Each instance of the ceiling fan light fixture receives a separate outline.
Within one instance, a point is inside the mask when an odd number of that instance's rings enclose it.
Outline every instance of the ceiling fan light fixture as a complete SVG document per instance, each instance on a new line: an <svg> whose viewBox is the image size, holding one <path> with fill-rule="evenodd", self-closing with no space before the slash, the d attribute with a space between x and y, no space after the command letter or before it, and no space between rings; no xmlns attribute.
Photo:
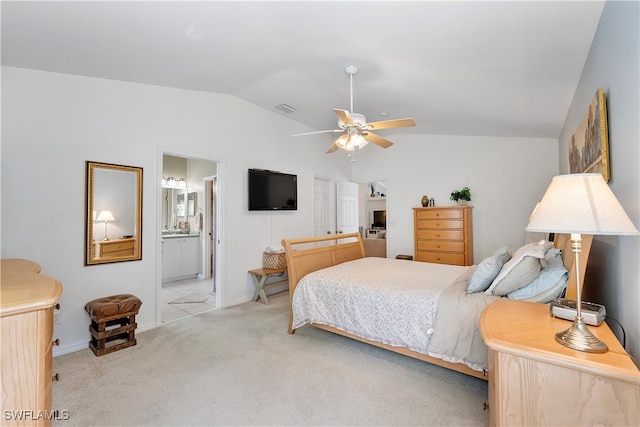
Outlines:
<svg viewBox="0 0 640 427"><path fill-rule="evenodd" d="M355 148L362 148L367 142L359 133L355 133L350 136L350 144Z"/></svg>
<svg viewBox="0 0 640 427"><path fill-rule="evenodd" d="M364 147L368 142L360 134L356 132L351 132L353 133L344 134L339 137L335 142L338 147L346 151L353 151L358 148L358 149Z"/></svg>
<svg viewBox="0 0 640 427"><path fill-rule="evenodd" d="M346 134L342 134L335 142L335 144L340 148L345 149L345 147L347 144L349 140L349 136Z"/></svg>

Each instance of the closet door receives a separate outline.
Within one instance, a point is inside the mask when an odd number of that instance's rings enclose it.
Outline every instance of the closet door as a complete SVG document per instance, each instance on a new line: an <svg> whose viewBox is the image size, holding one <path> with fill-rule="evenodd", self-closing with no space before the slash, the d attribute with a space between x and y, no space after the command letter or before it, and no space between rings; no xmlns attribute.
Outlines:
<svg viewBox="0 0 640 427"><path fill-rule="evenodd" d="M358 232L358 193L359 185L356 183L344 181L338 181L336 189L337 198L336 209L336 229L338 234Z"/></svg>

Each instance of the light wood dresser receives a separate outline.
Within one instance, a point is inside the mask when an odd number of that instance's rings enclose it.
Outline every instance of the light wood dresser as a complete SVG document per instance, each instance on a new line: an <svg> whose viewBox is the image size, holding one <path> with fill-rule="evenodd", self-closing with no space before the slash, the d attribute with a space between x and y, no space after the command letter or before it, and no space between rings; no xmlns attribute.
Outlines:
<svg viewBox="0 0 640 427"><path fill-rule="evenodd" d="M37 263L21 259L2 259L0 263L0 314L1 344L1 399L2 407L1 422L3 426L24 425L51 425L51 420L55 415L52 410L52 364L53 310L62 292L62 285L54 278L39 274L41 269Z"/></svg>
<svg viewBox="0 0 640 427"><path fill-rule="evenodd" d="M609 346L609 352L600 354L589 353L573 350L556 342L555 333L567 329L572 323L550 316L548 305L507 299L502 299L485 308L480 319L480 327L483 338L489 349L489 424L501 426L536 426L561 425L565 426L592 425L640 426L640 372L606 324L595 327L589 326L590 331Z"/></svg>
<svg viewBox="0 0 640 427"><path fill-rule="evenodd" d="M106 241L99 241L95 242L96 249L95 253L98 258L107 258L135 256L135 246L136 238L122 238L120 239L113 239Z"/></svg>
<svg viewBox="0 0 640 427"><path fill-rule="evenodd" d="M437 207L414 208L414 259L417 261L468 266L473 264L472 206L444 206Z"/></svg>

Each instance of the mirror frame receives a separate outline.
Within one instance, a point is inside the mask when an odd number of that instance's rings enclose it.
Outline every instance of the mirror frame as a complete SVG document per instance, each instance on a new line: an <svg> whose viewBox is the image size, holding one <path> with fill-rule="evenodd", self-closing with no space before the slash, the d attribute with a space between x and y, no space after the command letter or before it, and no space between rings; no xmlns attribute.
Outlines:
<svg viewBox="0 0 640 427"><path fill-rule="evenodd" d="M142 260L142 188L143 168L90 161L86 161L85 213L85 233L84 252L85 266L127 261ZM122 172L129 172L135 174L135 180L136 184L135 193L134 244L132 255L126 255L100 258L94 256L97 242L94 241L94 224L95 220L93 217L94 206L95 172L97 169L101 169Z"/></svg>

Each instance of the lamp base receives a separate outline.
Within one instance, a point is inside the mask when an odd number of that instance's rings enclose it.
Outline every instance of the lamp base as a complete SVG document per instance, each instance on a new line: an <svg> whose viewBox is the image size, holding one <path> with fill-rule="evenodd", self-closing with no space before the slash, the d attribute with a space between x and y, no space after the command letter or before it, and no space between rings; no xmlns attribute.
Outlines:
<svg viewBox="0 0 640 427"><path fill-rule="evenodd" d="M106 236L101 240L104 241L109 241L110 239Z"/></svg>
<svg viewBox="0 0 640 427"><path fill-rule="evenodd" d="M608 351L607 345L601 341L590 332L583 320L582 317L577 317L570 328L562 332L557 333L555 337L556 341L565 346L580 351L594 353L604 353Z"/></svg>

